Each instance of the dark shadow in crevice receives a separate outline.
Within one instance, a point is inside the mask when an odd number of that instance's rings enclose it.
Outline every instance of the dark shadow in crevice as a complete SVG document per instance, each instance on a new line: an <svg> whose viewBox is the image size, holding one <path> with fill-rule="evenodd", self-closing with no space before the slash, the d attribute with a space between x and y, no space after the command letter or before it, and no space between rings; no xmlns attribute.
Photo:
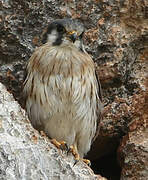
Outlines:
<svg viewBox="0 0 148 180"><path fill-rule="evenodd" d="M98 159L94 161L91 161L91 167L93 170L95 174L99 174L104 177L105 177L109 180L120 180L121 170L121 169L118 162L117 161L117 155L116 153L112 153L112 154L107 155Z"/></svg>

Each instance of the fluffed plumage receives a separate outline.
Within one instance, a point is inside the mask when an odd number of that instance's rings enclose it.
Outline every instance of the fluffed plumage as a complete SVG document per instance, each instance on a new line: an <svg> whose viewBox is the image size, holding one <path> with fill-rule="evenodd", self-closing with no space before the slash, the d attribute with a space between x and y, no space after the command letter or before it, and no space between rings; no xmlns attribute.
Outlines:
<svg viewBox="0 0 148 180"><path fill-rule="evenodd" d="M92 59L85 51L82 42L82 37L80 37L84 30L75 20L67 19L65 20L59 20L50 24L44 37L45 44L35 50L29 61L27 68L27 77L25 81L24 92L26 99L26 108L30 119L34 127L41 130L44 130L50 138L54 138L59 141L64 140L68 146L75 145L81 158L90 150L91 144L97 130L97 124L99 124L100 120L102 106L101 99L100 84L97 79L96 76L94 63ZM71 39L70 35L73 30L78 34ZM64 29L59 31L59 27ZM58 36L60 32L63 36Z"/></svg>

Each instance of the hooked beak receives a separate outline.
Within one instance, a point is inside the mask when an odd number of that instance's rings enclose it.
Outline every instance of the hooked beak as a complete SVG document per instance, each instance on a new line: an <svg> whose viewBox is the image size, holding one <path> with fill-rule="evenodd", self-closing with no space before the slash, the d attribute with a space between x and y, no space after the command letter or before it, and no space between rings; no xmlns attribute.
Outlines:
<svg viewBox="0 0 148 180"><path fill-rule="evenodd" d="M68 32L68 36L73 43L76 41L77 37L77 32L75 31L70 31L72 32Z"/></svg>

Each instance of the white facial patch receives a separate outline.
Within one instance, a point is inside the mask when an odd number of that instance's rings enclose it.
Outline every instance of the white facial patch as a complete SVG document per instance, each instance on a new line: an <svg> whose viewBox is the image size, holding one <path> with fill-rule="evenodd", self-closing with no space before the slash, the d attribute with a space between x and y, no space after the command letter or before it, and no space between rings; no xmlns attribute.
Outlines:
<svg viewBox="0 0 148 180"><path fill-rule="evenodd" d="M75 46L79 49L81 47L81 43L80 40L76 40L74 43Z"/></svg>
<svg viewBox="0 0 148 180"><path fill-rule="evenodd" d="M48 39L47 37L48 42L54 43L56 40L58 36L58 34L56 30L51 30L53 31L49 34L48 35Z"/></svg>
<svg viewBox="0 0 148 180"><path fill-rule="evenodd" d="M74 44L77 48L83 50L81 51L86 52L83 44L82 41L80 41L79 39L75 41Z"/></svg>

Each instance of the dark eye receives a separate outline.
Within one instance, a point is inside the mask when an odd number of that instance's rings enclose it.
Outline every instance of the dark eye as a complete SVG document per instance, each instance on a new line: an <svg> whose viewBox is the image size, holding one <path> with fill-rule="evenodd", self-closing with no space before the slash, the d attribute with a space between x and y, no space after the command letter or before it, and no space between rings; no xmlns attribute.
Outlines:
<svg viewBox="0 0 148 180"><path fill-rule="evenodd" d="M57 27L57 31L61 33L64 33L65 31L65 29L62 25L58 24Z"/></svg>
<svg viewBox="0 0 148 180"><path fill-rule="evenodd" d="M84 30L79 36L80 39L82 39L84 34Z"/></svg>

